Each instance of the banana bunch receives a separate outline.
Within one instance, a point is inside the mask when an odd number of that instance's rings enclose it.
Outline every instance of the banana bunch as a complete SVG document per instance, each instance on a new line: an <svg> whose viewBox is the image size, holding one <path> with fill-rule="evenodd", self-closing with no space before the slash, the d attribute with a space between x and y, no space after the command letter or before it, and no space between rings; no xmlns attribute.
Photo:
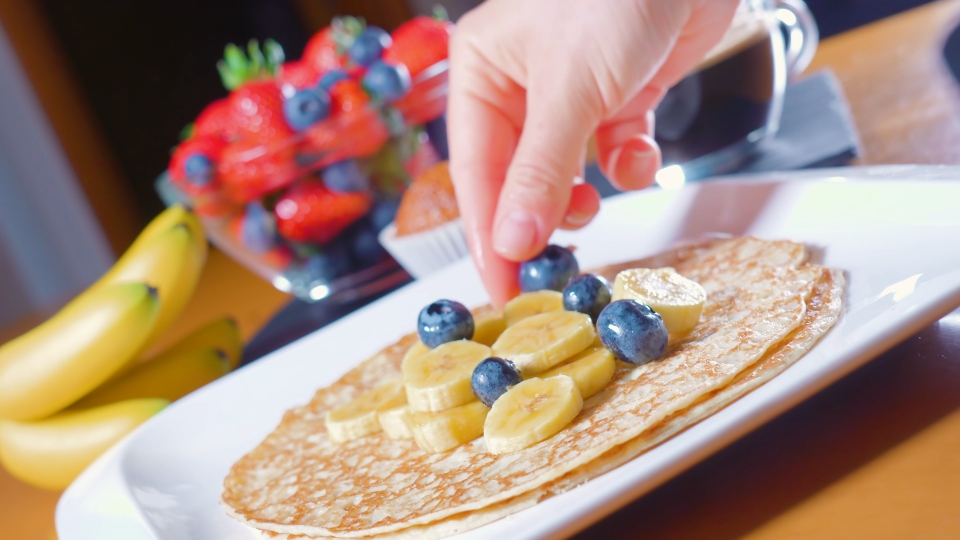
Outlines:
<svg viewBox="0 0 960 540"><path fill-rule="evenodd" d="M13 475L35 486L56 490L64 489L81 471L108 448L170 403L236 368L242 353L242 341L236 324L228 317L212 321L155 355L153 350L182 312L194 292L208 253L203 227L194 214L180 206L172 206L153 220L107 273L40 326L0 346L0 462Z"/></svg>

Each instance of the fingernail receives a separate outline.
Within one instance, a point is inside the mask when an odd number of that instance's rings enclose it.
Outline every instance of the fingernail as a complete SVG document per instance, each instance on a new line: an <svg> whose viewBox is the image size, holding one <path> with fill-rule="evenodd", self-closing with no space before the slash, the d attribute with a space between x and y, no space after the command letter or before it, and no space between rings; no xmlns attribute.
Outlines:
<svg viewBox="0 0 960 540"><path fill-rule="evenodd" d="M563 220L565 224L569 226L578 228L583 226L589 223L592 219L593 215L589 214L579 213L572 213L565 216Z"/></svg>
<svg viewBox="0 0 960 540"><path fill-rule="evenodd" d="M494 237L494 249L500 255L506 258L515 260L527 256L537 239L538 226L534 217L526 211L516 210L506 215L497 225Z"/></svg>
<svg viewBox="0 0 960 540"><path fill-rule="evenodd" d="M654 142L642 134L626 142L617 158L615 173L618 179L623 183L635 188L644 187L652 181L653 175L659 167L659 153Z"/></svg>

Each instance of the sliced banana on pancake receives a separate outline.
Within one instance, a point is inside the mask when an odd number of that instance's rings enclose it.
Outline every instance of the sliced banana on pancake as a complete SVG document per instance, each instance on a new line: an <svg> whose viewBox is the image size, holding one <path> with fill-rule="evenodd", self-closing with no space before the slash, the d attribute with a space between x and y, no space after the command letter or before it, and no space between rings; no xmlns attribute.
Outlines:
<svg viewBox="0 0 960 540"><path fill-rule="evenodd" d="M383 431L390 439L404 439L413 437L411 422L411 416L412 412L408 404L404 404L389 409L383 410L378 412L378 418Z"/></svg>
<svg viewBox="0 0 960 540"><path fill-rule="evenodd" d="M623 299L633 299L645 304L661 315L669 334L680 336L689 333L698 323L706 298L706 292L701 285L677 273L673 268L666 267L655 269L638 268L621 271L615 278L612 301Z"/></svg>
<svg viewBox="0 0 960 540"><path fill-rule="evenodd" d="M565 363L541 374L539 378L546 378L558 375L566 375L572 378L578 388L583 399L589 398L604 388L613 377L616 367L614 356L610 351L601 345L600 347L592 347L584 351Z"/></svg>
<svg viewBox="0 0 960 540"><path fill-rule="evenodd" d="M414 438L420 448L427 452L437 453L447 451L476 439L484 434L484 423L490 409L477 400L463 405L438 412L414 412L411 416L411 424Z"/></svg>
<svg viewBox="0 0 960 540"><path fill-rule="evenodd" d="M422 355L430 351L428 347L419 340L417 340L405 353L401 363L401 366L405 365L408 361L408 360Z"/></svg>
<svg viewBox="0 0 960 540"><path fill-rule="evenodd" d="M537 378L528 379L513 387L497 399L486 418L483 429L486 446L491 453L500 454L516 451L533 445L551 437L570 423L581 412L583 405L583 400L575 381L568 375L557 375L545 379Z"/></svg>
<svg viewBox="0 0 960 540"><path fill-rule="evenodd" d="M406 359L401 367L404 379L408 401L413 411L440 411L465 404L476 399L471 390L471 376L476 365L491 355L491 348L469 340L458 340L442 344L424 354Z"/></svg>
<svg viewBox="0 0 960 540"><path fill-rule="evenodd" d="M406 394L402 378L394 378L362 394L356 398L344 404L329 411L326 416L325 423L329 436L334 442L341 443L378 432L382 430L378 415L380 411L390 409L406 403Z"/></svg>
<svg viewBox="0 0 960 540"><path fill-rule="evenodd" d="M561 293L553 290L542 290L533 292L523 293L509 301L504 308L504 316L507 328L528 317L539 314L554 311L563 311L563 298Z"/></svg>
<svg viewBox="0 0 960 540"><path fill-rule="evenodd" d="M597 336L590 317L582 313L569 311L551 311L528 317L506 329L492 347L493 355L512 361L525 378L542 372L581 352L592 344Z"/></svg>
<svg viewBox="0 0 960 540"><path fill-rule="evenodd" d="M487 312L480 314L474 314L474 322L475 328L472 340L487 346L491 346L506 328L506 323L504 315L498 312Z"/></svg>

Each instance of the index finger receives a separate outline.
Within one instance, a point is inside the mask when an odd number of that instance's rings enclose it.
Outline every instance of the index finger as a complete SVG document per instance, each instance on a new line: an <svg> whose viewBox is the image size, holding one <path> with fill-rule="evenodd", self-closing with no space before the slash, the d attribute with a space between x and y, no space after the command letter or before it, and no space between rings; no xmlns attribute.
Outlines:
<svg viewBox="0 0 960 540"><path fill-rule="evenodd" d="M520 291L517 283L518 263L506 260L494 251L492 245L493 221L500 192L519 137L519 129L512 115L523 117L522 88L497 88L489 81L477 80L486 76L466 64L452 63L450 78L450 91L447 112L448 137L450 152L450 169L459 209L474 262L494 305L501 307ZM486 98L481 98L477 90L482 86L487 86ZM521 102L518 106L515 96L519 93Z"/></svg>

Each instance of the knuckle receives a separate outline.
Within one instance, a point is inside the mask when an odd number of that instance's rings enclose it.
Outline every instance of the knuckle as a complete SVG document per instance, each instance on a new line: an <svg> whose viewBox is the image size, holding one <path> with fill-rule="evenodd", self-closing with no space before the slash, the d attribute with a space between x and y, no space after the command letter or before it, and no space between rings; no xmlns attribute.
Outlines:
<svg viewBox="0 0 960 540"><path fill-rule="evenodd" d="M515 164L511 172L513 188L510 195L522 203L527 203L533 201L562 202L564 191L555 171L546 165L530 161L520 161Z"/></svg>

